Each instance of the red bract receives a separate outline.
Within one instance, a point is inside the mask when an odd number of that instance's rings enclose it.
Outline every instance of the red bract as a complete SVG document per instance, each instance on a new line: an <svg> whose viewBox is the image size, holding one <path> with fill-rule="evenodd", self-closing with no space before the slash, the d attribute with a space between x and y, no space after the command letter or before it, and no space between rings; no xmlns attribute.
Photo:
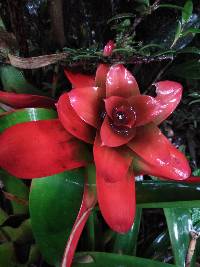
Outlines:
<svg viewBox="0 0 200 267"><path fill-rule="evenodd" d="M16 94L18 93L0 91L0 102L10 106L17 109L21 108L34 107L53 108L55 108L55 100L54 100L51 98L43 96L27 94Z"/></svg>

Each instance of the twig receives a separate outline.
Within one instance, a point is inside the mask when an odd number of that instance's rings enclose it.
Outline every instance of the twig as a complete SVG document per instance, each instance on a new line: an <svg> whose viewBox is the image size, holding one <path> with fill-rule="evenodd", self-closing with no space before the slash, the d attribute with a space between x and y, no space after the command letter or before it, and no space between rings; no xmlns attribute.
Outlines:
<svg viewBox="0 0 200 267"><path fill-rule="evenodd" d="M200 237L200 232L198 232L193 230L190 232L191 236L191 240L189 245L188 252L186 258L186 267L190 267L190 264L195 251L197 239Z"/></svg>
<svg viewBox="0 0 200 267"><path fill-rule="evenodd" d="M75 52L64 52L53 54L45 55L34 57L27 57L29 58L20 57L10 54L6 60L4 56L4 63L9 64L15 67L22 69L35 69L40 68L60 62L64 62L65 66L75 67L84 65L84 67L87 63L90 65L94 63L97 64L101 63L114 64L120 63L137 65L142 63L147 64L153 62L159 62L167 60L172 60L172 55L149 56L145 56L136 54L130 55L129 56L121 54L116 53L112 57L108 58L100 56L98 52L93 55L85 55L75 56Z"/></svg>
<svg viewBox="0 0 200 267"><path fill-rule="evenodd" d="M57 63L58 61L66 59L68 55L68 53L64 52L62 53L60 53L48 55L33 57L26 58L20 57L19 57L9 54L8 57L12 66L17 67L23 69L34 69L44 67L53 64Z"/></svg>
<svg viewBox="0 0 200 267"><path fill-rule="evenodd" d="M171 60L165 65L163 69L160 70L160 71L156 76L147 89L146 92L149 92L154 84L159 80L160 80L161 77L166 71L172 63L173 61L172 57Z"/></svg>

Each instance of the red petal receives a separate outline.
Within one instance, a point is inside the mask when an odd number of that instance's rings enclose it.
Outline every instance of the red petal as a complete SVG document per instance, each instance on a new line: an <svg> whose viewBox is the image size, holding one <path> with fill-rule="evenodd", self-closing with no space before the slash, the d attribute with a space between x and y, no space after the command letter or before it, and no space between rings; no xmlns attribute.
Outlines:
<svg viewBox="0 0 200 267"><path fill-rule="evenodd" d="M182 85L176 82L170 81L162 81L155 84L156 88L156 91L157 95L156 99L159 105L156 111L156 115L154 121L157 124L159 124L164 120L172 113L179 103L181 99L182 95Z"/></svg>
<svg viewBox="0 0 200 267"><path fill-rule="evenodd" d="M86 187L87 182L86 180L85 184L83 197L81 207L80 209L71 233L68 240L65 250L61 267L70 267L72 262L75 251L81 234L83 229L92 210L96 203L96 197L91 190L90 192L87 185Z"/></svg>
<svg viewBox="0 0 200 267"><path fill-rule="evenodd" d="M164 166L160 165L154 165L150 164L141 158L139 157L134 153L133 154L133 170L136 176L137 175L141 175L147 174L166 179L175 180L183 180L183 182L189 182L187 178L182 178L183 176L188 177L190 174L190 168L183 154L181 153L177 150L179 154L179 158L178 160L176 159L174 153L170 154L170 158L169 164ZM184 163L184 166L185 170L176 163L179 163L183 165ZM173 147L175 151L176 149L177 148Z"/></svg>
<svg viewBox="0 0 200 267"><path fill-rule="evenodd" d="M132 161L132 157L129 156L128 149L125 147L115 148L111 148L106 146L102 146L101 143L100 137L97 137L95 141L94 148L94 156L95 164L97 168L100 175L101 176L103 175L104 179L109 182L115 182L120 180L127 174Z"/></svg>
<svg viewBox="0 0 200 267"><path fill-rule="evenodd" d="M135 79L131 73L123 66L123 65L119 64L111 67L107 75L106 86L106 97L115 96L129 97L131 96L140 94L138 85Z"/></svg>
<svg viewBox="0 0 200 267"><path fill-rule="evenodd" d="M112 96L110 97L109 97L105 99L104 98L106 112L110 118L112 118L113 112L113 110L114 108L124 104L125 103L129 102L127 101L129 100L123 97L116 96Z"/></svg>
<svg viewBox="0 0 200 267"><path fill-rule="evenodd" d="M1 148L0 153L0 166L5 169L13 175L22 178L32 178L48 176L71 169L86 165L86 162L81 157L81 152L84 148L83 144L66 132L60 123L58 119L54 120L38 121L17 124L5 130L0 136L0 144Z"/></svg>
<svg viewBox="0 0 200 267"><path fill-rule="evenodd" d="M106 80L107 74L109 70L109 66L105 64L100 64L97 69L96 73L95 82L96 86L104 88L106 88Z"/></svg>
<svg viewBox="0 0 200 267"><path fill-rule="evenodd" d="M106 46L104 48L103 55L106 56L110 56L111 55L113 50L115 46L114 42L111 40L106 44Z"/></svg>
<svg viewBox="0 0 200 267"><path fill-rule="evenodd" d="M89 143L93 143L94 141L95 133L95 129L89 125L87 124L82 120L80 118L71 106L69 98L68 93L64 93L59 99L57 106L58 114L60 120L66 130L79 139Z"/></svg>
<svg viewBox="0 0 200 267"><path fill-rule="evenodd" d="M72 89L68 94L70 101L71 105L81 119L92 126L97 127L97 124L99 120L101 105L102 107L102 99L105 95L105 91L103 88L97 87L84 87L86 88L82 88Z"/></svg>
<svg viewBox="0 0 200 267"><path fill-rule="evenodd" d="M35 95L24 94L20 94L9 92L0 91L0 102L1 102L10 106L14 108L19 108L36 107L40 107L49 108L47 107L55 108L55 100L54 100L51 98L43 96Z"/></svg>
<svg viewBox="0 0 200 267"><path fill-rule="evenodd" d="M154 98L146 95L142 95L138 96L134 96L128 99L129 104L132 106L136 113L136 121L135 126L140 126L148 123L152 121L155 116L155 114L158 103Z"/></svg>
<svg viewBox="0 0 200 267"><path fill-rule="evenodd" d="M125 155L126 149L115 149L106 147L101 145L100 139L98 136L95 141L94 148L94 156L96 167L97 173L96 177L97 189L97 193L100 209L105 220L110 227L115 231L122 233L126 232L130 229L132 225L134 220L135 210L135 189L134 176L129 173L129 167L131 162L131 158L127 155Z"/></svg>
<svg viewBox="0 0 200 267"><path fill-rule="evenodd" d="M149 96L144 95L140 95L138 96L134 96L127 99L122 97L114 96L108 97L110 98L105 99L105 106L107 114L112 118L113 109L118 106L122 105L125 102L129 103L132 107L136 114L136 119L135 126L140 126L146 124L150 122L154 119L158 103L154 98Z"/></svg>
<svg viewBox="0 0 200 267"><path fill-rule="evenodd" d="M100 175L97 170L96 184L97 182L97 195L100 209L103 216L105 220L110 227L112 229L117 232L122 233L129 231L134 221L135 211L135 184L133 175L127 174L124 178L123 176L119 182L112 183L105 181L104 176Z"/></svg>
<svg viewBox="0 0 200 267"><path fill-rule="evenodd" d="M128 143L128 147L129 147L141 158L137 159L137 158L133 160L133 163L137 165L139 169L145 173L151 174L156 176L168 178L170 179L181 180L188 178L190 174L190 168L186 158L181 152L174 147L155 125L153 123L139 128L137 130L136 136Z"/></svg>
<svg viewBox="0 0 200 267"><path fill-rule="evenodd" d="M102 141L102 145L108 146L111 147L115 147L123 145L127 143L134 137L136 132L135 128L129 129L130 128L126 128L128 134L126 136L126 133L120 133L122 131L118 130L119 134L118 132L117 134L117 129L120 129L120 127L118 128L114 127L114 128L111 127L108 116L106 116L101 127L100 133Z"/></svg>
<svg viewBox="0 0 200 267"><path fill-rule="evenodd" d="M66 76L71 83L73 87L74 88L91 86L95 86L95 77L92 75L87 75L79 73L75 73L70 71L66 69L65 68L64 72Z"/></svg>

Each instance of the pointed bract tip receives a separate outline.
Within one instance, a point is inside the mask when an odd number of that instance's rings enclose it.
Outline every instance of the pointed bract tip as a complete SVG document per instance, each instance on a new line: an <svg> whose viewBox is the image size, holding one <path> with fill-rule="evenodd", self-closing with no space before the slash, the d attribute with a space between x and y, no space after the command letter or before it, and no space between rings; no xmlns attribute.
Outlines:
<svg viewBox="0 0 200 267"><path fill-rule="evenodd" d="M115 44L111 39L106 45L104 48L103 55L106 56L111 56L112 52L115 47Z"/></svg>

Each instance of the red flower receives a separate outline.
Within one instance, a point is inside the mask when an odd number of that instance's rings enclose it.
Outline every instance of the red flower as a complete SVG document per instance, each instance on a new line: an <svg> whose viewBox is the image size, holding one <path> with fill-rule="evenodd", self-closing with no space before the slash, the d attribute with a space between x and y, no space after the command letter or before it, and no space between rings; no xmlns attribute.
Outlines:
<svg viewBox="0 0 200 267"><path fill-rule="evenodd" d="M76 167L83 166L88 163L81 156L80 150L84 150L84 144L77 139L94 145L94 159L97 173L96 178L98 202L104 218L111 228L119 232L125 232L129 230L134 220L135 204L134 174L150 174L169 179L182 180L190 176L190 168L183 154L174 147L156 126L170 115L179 103L182 92L182 86L176 82L164 81L155 84L157 94L156 98L140 94L137 82L130 72L122 65L118 64L110 67L102 64L98 67L95 80L84 75L65 72L75 87L68 93L64 93L60 98L57 104L59 119L18 124L9 128L1 135L0 142L2 148L0 154L0 166L14 175L23 178L43 177ZM11 94L10 99L16 96ZM1 93L1 98L6 96ZM94 83L101 86L93 86ZM12 102L7 100L6 104ZM51 106L53 103L48 100ZM80 84L84 86L79 88ZM32 163L34 157L34 166Z"/></svg>
<svg viewBox="0 0 200 267"><path fill-rule="evenodd" d="M70 92L62 95L58 102L58 112L60 120L67 131L78 138L89 143L94 143L94 159L97 173L96 177L98 201L102 213L105 219L111 228L119 232L125 232L129 230L134 220L135 207L134 174L134 170L137 174L146 173L169 179L180 180L186 179L190 174L190 169L187 161L182 153L173 146L161 132L156 125L160 123L169 116L179 103L182 93L182 86L178 83L170 81L163 81L155 84L157 95L155 98L145 95L140 94L137 82L130 72L120 64L109 67L105 65L98 66L95 82L102 87L89 86L80 88L75 85L77 81L73 74L66 71L67 76L75 86ZM79 78L77 83L81 83Z"/></svg>

